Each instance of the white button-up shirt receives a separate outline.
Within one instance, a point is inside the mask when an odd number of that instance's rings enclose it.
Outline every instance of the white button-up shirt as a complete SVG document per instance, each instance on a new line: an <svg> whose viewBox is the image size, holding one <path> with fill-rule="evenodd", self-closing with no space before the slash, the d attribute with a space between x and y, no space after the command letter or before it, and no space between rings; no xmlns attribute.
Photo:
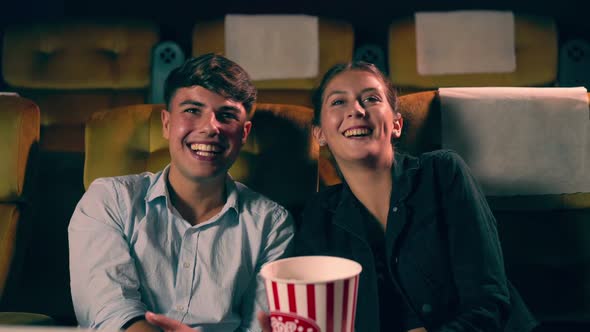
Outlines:
<svg viewBox="0 0 590 332"><path fill-rule="evenodd" d="M77 206L69 224L70 268L72 296L77 319L81 326L94 328L119 329L132 318L144 315L146 310L163 313L192 327L200 327L203 332L216 331L260 331L255 315L258 310L266 310L267 302L263 284L257 275L262 264L289 255L294 231L292 217L283 207L228 177L226 184L227 200L222 210L208 221L192 226L182 218L171 204L166 185L168 172L168 168L160 172L98 179L93 182Z"/></svg>

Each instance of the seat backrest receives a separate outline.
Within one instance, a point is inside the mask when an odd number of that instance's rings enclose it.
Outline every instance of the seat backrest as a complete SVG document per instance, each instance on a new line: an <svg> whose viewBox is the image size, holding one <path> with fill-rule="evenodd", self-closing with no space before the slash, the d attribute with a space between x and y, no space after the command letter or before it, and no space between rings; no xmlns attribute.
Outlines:
<svg viewBox="0 0 590 332"><path fill-rule="evenodd" d="M7 289L6 286L18 280L18 273L22 264L22 256L28 245L26 235L26 221L21 217L31 212L30 190L34 180L35 165L37 160L37 151L40 134L40 112L38 106L30 100L15 96L0 96L0 157L1 161L0 167L0 299L4 300L3 295Z"/></svg>
<svg viewBox="0 0 590 332"><path fill-rule="evenodd" d="M293 211L301 209L305 201L317 188L317 160L318 148L311 137L312 110L302 106L278 104L257 104L251 119L253 127L247 142L235 163L229 171L233 178L268 196ZM118 108L93 114L86 127L86 151L84 173L84 182L86 189L95 178L146 172L156 172L164 168L170 161L167 141L163 138L160 114L165 105L146 104Z"/></svg>
<svg viewBox="0 0 590 332"><path fill-rule="evenodd" d="M4 32L2 64L2 70L5 82L20 94L33 100L39 105L42 111L42 150L83 152L83 125L92 112L121 105L142 103L146 101L149 86L151 49L158 42L159 34L156 24L145 21L63 21L32 24L20 24L7 27Z"/></svg>
<svg viewBox="0 0 590 332"><path fill-rule="evenodd" d="M334 64L352 61L354 44L354 32L351 24L341 21L319 18L318 25L319 49L319 62L318 75L312 78L300 79L289 79L255 80L254 82L259 91L258 100L263 103L277 103L301 105L311 107L311 90L318 85L323 74ZM193 31L192 52L194 56L212 52L220 54L226 54L225 45L225 22L224 19L201 22L196 24Z"/></svg>
<svg viewBox="0 0 590 332"><path fill-rule="evenodd" d="M558 35L554 20L549 17L519 14L514 14L514 36L516 64L516 70L512 72L500 73L477 73L455 74L425 75L419 74L417 67L416 36L416 24L414 16L401 18L392 22L389 27L388 46L389 72L393 84L399 88L402 94L433 89L440 87L495 86L549 86L554 84L557 78L558 50Z"/></svg>

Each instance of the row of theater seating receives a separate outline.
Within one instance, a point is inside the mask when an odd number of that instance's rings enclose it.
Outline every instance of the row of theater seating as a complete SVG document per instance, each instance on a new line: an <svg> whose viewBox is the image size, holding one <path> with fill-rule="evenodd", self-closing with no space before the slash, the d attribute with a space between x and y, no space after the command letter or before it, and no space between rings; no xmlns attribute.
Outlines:
<svg viewBox="0 0 590 332"><path fill-rule="evenodd" d="M30 212L29 222L22 223L32 230L21 277L8 279L14 285L6 288L0 304L0 310L34 311L51 315L64 324L74 323L68 284L67 255L67 224L75 205L91 180L97 177L159 169L169 161L165 142L160 135L158 110L160 109L162 80L170 69L182 61L185 55L175 43L161 40L157 24L145 21L89 22L76 21L10 26L3 31L2 74L8 88L39 105L39 135L32 146L40 154L32 159L39 170L32 195L37 198L31 210L23 197L10 194L6 201ZM335 63L350 61L354 57L380 63L403 94L402 108L413 124L404 135L402 145L411 152L422 152L440 147L440 113L437 94L433 92L413 93L448 86L551 86L568 81L558 76L563 56L559 52L556 26L552 18L515 14L516 72L491 74L420 75L416 69L414 17L398 19L390 24L386 51L375 48L358 48L355 55L354 29L348 22L319 18L319 70L316 78L262 80L254 81L260 92L252 136L232 171L233 176L297 212L311 192L322 186L340 181L326 154L310 140L308 128L311 118L310 93L324 71ZM590 251L577 241L568 243L565 238L547 239L543 237L553 233L554 221L565 218L559 229L564 232L586 229L583 223L585 203L569 197L546 197L544 203L529 199L498 201L496 210L504 236L508 262L535 312L547 317L588 311L589 292L579 295L578 289L588 289ZM223 20L196 23L193 31L191 56L210 52L225 53ZM562 254L572 258L565 271L561 264L544 264L543 257L558 257ZM557 288L547 285L550 278L561 280L566 286ZM536 210L529 207L546 205L552 201L551 209ZM8 184L15 174L8 173L0 178ZM0 226L10 235L15 223ZM9 121L0 121L1 128L12 128ZM9 103L1 111L19 109ZM540 233L534 235L526 232L542 227ZM527 241L523 249L518 246L525 237ZM530 278L543 273L549 278ZM542 297L540 289L551 294Z"/></svg>
<svg viewBox="0 0 590 332"><path fill-rule="evenodd" d="M26 24L7 27L3 33L2 68L3 78L9 89L37 102L43 111L41 146L43 150L77 152L83 152L83 124L94 111L144 102L162 103L161 92L162 81L169 69L179 64L186 55L173 41L161 42L158 25L148 21L86 22L75 21L54 23ZM389 76L403 94L451 86L537 86L570 85L574 83L566 77L558 77L558 72L565 72L567 68L558 62L567 63L568 57L578 56L566 49L559 55L558 32L553 18L519 14L515 14L514 25L515 71L506 73L422 75L417 71L415 21L413 16L395 20L390 24L386 49L358 47L355 55L355 36L353 27L348 22L318 18L319 59L317 76L303 79L271 79L254 81L260 92L260 102L292 104L310 106L310 92L324 72L335 63L350 61L354 58L370 60L389 72ZM191 56L212 52L225 54L224 20L197 23L193 30ZM260 55L268 51L260 48ZM575 85L582 85L588 82L579 82Z"/></svg>

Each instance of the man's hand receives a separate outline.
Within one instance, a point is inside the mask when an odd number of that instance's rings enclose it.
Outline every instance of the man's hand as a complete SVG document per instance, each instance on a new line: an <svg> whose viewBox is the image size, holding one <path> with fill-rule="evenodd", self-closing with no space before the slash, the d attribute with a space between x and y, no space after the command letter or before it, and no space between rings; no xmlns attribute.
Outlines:
<svg viewBox="0 0 590 332"><path fill-rule="evenodd" d="M164 315L158 314L151 312L146 312L145 317L148 322L153 325L157 326L165 332L199 332L199 329L193 329L187 325L184 324L176 320L169 318Z"/></svg>
<svg viewBox="0 0 590 332"><path fill-rule="evenodd" d="M272 332L270 321L270 317L269 314L263 311L259 311L257 314L257 316L262 332Z"/></svg>

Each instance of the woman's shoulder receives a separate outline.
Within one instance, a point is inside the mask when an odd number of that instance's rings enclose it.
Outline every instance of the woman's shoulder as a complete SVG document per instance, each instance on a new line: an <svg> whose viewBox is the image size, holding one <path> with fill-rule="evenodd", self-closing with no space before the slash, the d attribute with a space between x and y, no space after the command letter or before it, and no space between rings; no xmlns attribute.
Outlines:
<svg viewBox="0 0 590 332"><path fill-rule="evenodd" d="M439 150L424 153L420 157L422 167L425 172L433 175L442 186L446 188L460 184L465 185L475 185L475 180L469 167L464 160L461 155L454 151L449 149L441 149Z"/></svg>
<svg viewBox="0 0 590 332"><path fill-rule="evenodd" d="M438 150L426 152L418 156L422 168L434 168L438 172L462 172L467 171L468 167L462 157L456 152L452 150L448 149L440 149Z"/></svg>
<svg viewBox="0 0 590 332"><path fill-rule="evenodd" d="M459 154L453 150L449 149L440 149L432 151L425 152L420 155L419 158L422 162L435 162L452 163L450 164L459 163L463 163L463 160Z"/></svg>

